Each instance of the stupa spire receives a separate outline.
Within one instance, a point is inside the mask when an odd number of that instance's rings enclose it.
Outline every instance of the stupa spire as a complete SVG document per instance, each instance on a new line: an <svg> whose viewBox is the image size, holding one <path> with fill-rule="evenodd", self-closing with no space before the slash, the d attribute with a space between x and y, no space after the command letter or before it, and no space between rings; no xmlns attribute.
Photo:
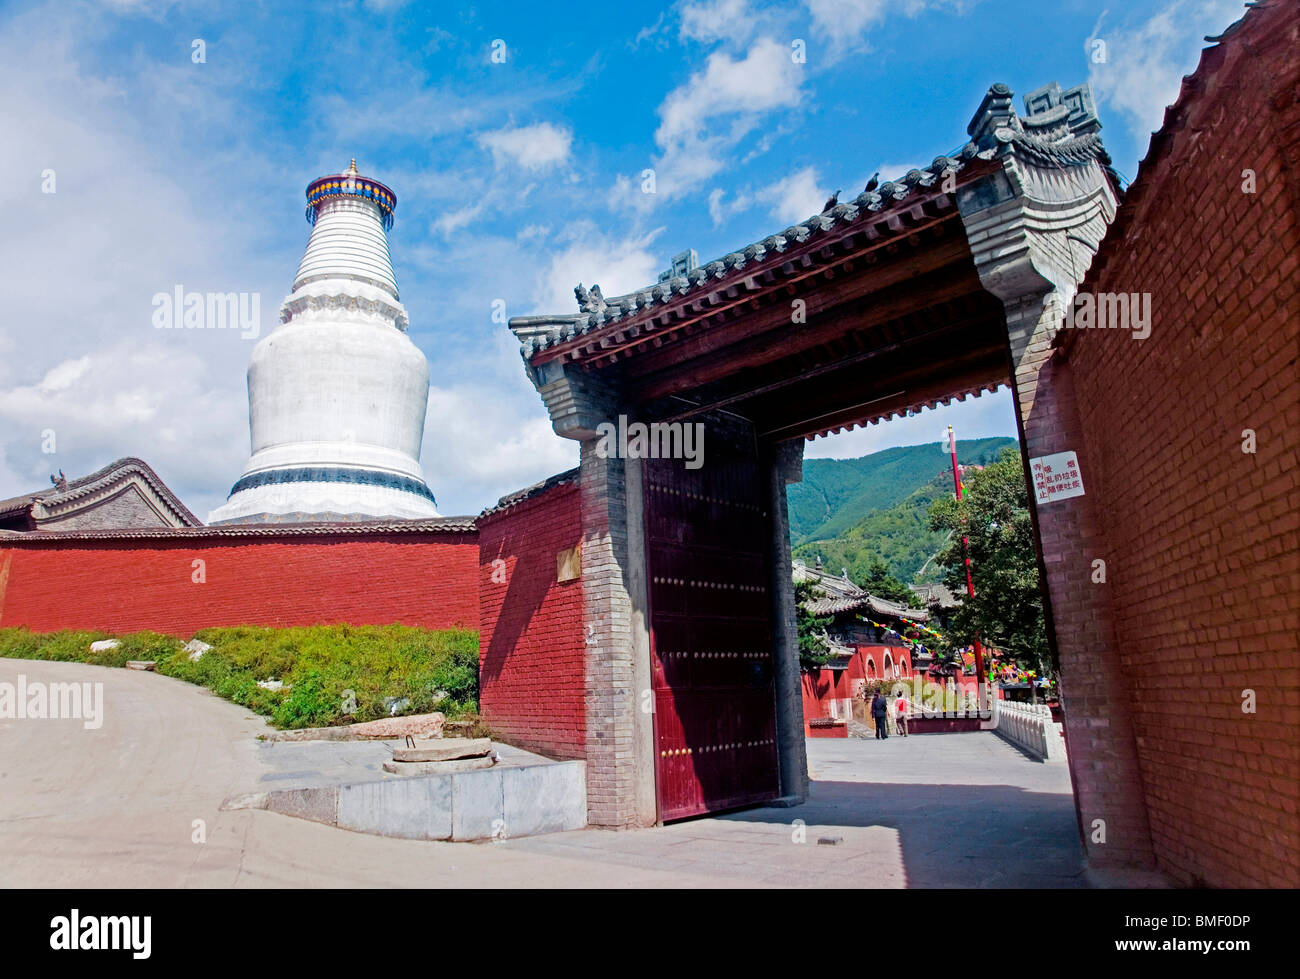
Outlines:
<svg viewBox="0 0 1300 979"><path fill-rule="evenodd" d="M378 181L358 174L354 158L346 172L321 177L309 184L306 191L306 217L313 231L292 287L295 292L310 282L330 278L339 278L368 282L390 293L395 300L399 296L388 247L387 232L392 229L397 201L394 191Z"/></svg>

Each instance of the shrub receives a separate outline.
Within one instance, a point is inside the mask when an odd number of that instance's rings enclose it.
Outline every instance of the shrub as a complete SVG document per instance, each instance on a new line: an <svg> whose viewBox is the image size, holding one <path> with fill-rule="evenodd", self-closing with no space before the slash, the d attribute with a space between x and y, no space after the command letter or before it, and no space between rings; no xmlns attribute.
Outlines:
<svg viewBox="0 0 1300 979"><path fill-rule="evenodd" d="M452 719L473 716L477 710L478 668L478 635L470 629L432 630L399 625L379 626L324 625L283 628L248 626L203 629L195 637L213 648L193 662L178 639L148 631L121 636L118 648L102 653L90 653L90 642L111 637L102 632L70 631L40 634L21 628L0 629L0 656L123 666L127 660L156 660L157 672L209 688L219 696L264 715L281 728L324 726L439 710ZM283 688L277 691L258 686L258 680L281 680ZM405 700L398 710L390 705Z"/></svg>

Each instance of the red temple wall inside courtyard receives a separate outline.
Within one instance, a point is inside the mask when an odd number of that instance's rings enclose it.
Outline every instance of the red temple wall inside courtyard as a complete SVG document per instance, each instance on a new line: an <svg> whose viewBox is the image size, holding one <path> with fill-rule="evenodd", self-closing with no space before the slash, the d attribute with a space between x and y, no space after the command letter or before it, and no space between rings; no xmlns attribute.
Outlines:
<svg viewBox="0 0 1300 979"><path fill-rule="evenodd" d="M846 729L840 728L810 727L810 721L836 716L834 709L842 718L843 712L841 704L832 706L832 702L852 700L860 688L858 681L872 681L885 678L885 654L889 654L891 678L893 674L893 666L897 665L901 679L912 678L909 650L905 647L891 646L856 646L846 666L840 670L828 667L812 670L806 669L801 672L801 689L806 737L847 737Z"/></svg>

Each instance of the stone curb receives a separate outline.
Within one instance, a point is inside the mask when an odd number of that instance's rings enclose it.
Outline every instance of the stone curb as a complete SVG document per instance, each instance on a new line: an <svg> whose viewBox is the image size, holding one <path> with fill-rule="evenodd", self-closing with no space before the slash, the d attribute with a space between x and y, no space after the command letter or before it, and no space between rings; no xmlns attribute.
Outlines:
<svg viewBox="0 0 1300 979"><path fill-rule="evenodd" d="M409 777L318 788L279 790L234 796L222 803L221 810L262 809L358 832L406 839L463 841L512 838L581 829L587 825L586 762L570 761Z"/></svg>

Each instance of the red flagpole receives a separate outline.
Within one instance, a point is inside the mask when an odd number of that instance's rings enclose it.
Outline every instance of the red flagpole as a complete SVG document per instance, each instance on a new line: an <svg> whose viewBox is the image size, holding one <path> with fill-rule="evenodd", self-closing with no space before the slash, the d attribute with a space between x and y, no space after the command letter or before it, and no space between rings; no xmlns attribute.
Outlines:
<svg viewBox="0 0 1300 979"><path fill-rule="evenodd" d="M948 425L948 435L954 481L956 500L961 501L963 492L957 457L955 434L951 425ZM968 590L968 597L973 598L975 594L972 580L968 537L963 533L962 543L963 547L964 561ZM976 661L977 692L981 688L983 681L983 652L981 644L977 638L974 644L974 649ZM981 701L980 708L984 706Z"/></svg>

